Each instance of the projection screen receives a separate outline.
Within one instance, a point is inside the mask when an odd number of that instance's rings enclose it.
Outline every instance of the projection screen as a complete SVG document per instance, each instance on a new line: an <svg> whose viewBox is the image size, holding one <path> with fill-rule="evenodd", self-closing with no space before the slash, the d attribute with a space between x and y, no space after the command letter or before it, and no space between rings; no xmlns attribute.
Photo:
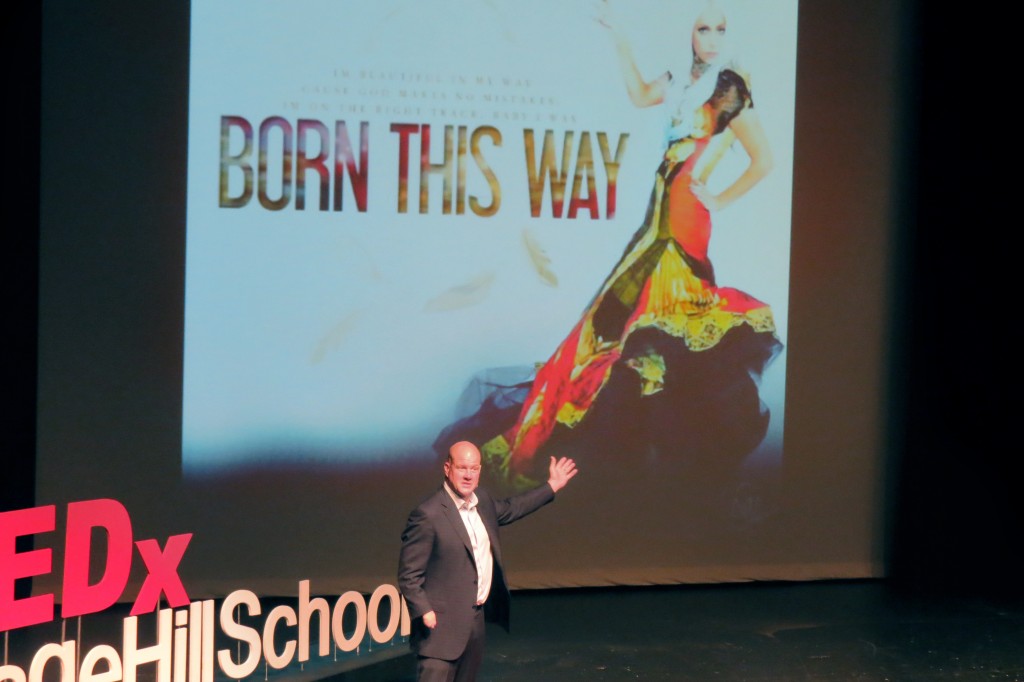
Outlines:
<svg viewBox="0 0 1024 682"><path fill-rule="evenodd" d="M824 102L822 78L798 79L797 2L684 3L651 0L606 8L585 3L249 3L196 0L190 10L125 7L119 14L52 2L45 9L39 467L39 503L109 496L125 502L137 524L156 533L194 532L182 573L193 593L222 594L242 585L267 594L291 594L298 579L312 579L316 592L368 589L393 579L404 516L440 483L443 451L456 438L470 438L484 449L487 486L507 494L543 481L549 455L575 457L581 473L552 506L509 530L505 543L514 588L866 576L880 573L882 344L888 218L884 200L866 208L854 195L886 197L893 169L872 157L874 174L840 177L837 150L855 142L821 132L847 93ZM868 226L855 238L838 222L821 227L828 195L859 212L840 219ZM632 101L622 66L626 53L659 101ZM836 292L831 309L820 304L825 291L850 270L869 275L867 285ZM703 25L717 42L695 67L695 28ZM132 28L157 20L171 37L145 41ZM874 243L876 258L854 258L847 246L855 239ZM802 23L800 51L825 55L832 46L806 38ZM813 74L840 70L821 59L804 59ZM885 139L892 123L879 117L864 124ZM823 12L802 7L800 21L826 23ZM69 118L93 135L67 136Z"/></svg>

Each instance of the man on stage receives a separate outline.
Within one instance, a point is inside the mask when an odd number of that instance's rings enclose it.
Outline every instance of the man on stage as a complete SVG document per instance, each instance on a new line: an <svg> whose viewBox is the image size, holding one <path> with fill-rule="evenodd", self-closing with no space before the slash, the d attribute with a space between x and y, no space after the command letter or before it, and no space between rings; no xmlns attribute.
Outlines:
<svg viewBox="0 0 1024 682"><path fill-rule="evenodd" d="M413 619L411 644L417 655L417 676L420 681L466 682L475 680L482 661L485 635L485 617L508 629L510 596L503 569L498 527L518 520L553 500L555 493L577 474L574 460L566 458L551 458L548 482L535 489L507 499L493 499L484 489L478 489L482 458L477 447L470 442L462 441L452 445L443 467L444 479L442 487L411 512L403 535L399 566L398 583Z"/></svg>

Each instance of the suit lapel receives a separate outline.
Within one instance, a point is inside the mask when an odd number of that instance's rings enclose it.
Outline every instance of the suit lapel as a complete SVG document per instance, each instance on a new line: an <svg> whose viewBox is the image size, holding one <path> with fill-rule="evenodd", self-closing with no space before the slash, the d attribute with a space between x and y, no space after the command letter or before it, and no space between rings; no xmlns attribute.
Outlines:
<svg viewBox="0 0 1024 682"><path fill-rule="evenodd" d="M442 506L444 514L451 524L456 534L462 541L470 555L472 556L472 544L463 520L459 511L454 501L443 487L440 492Z"/></svg>

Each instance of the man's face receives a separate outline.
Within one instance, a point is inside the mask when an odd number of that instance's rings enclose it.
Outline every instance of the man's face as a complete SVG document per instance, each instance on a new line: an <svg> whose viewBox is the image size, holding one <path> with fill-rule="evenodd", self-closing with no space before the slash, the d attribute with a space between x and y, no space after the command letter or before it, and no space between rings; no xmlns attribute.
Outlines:
<svg viewBox="0 0 1024 682"><path fill-rule="evenodd" d="M444 465L445 476L452 490L461 497L468 498L478 486L481 468L481 456L479 450L469 442L461 442L451 448L448 459Z"/></svg>

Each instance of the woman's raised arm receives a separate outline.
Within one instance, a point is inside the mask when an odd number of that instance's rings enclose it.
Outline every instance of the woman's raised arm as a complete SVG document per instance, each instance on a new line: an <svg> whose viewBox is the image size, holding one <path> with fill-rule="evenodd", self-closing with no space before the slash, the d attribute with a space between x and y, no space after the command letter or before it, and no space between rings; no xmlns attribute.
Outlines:
<svg viewBox="0 0 1024 682"><path fill-rule="evenodd" d="M646 107L661 103L664 99L667 89L671 82L671 77L668 71L652 81L646 81L642 76L636 64L630 44L619 28L617 22L613 16L608 0L600 0L597 5L597 20L611 32L627 91L632 102L639 107Z"/></svg>

